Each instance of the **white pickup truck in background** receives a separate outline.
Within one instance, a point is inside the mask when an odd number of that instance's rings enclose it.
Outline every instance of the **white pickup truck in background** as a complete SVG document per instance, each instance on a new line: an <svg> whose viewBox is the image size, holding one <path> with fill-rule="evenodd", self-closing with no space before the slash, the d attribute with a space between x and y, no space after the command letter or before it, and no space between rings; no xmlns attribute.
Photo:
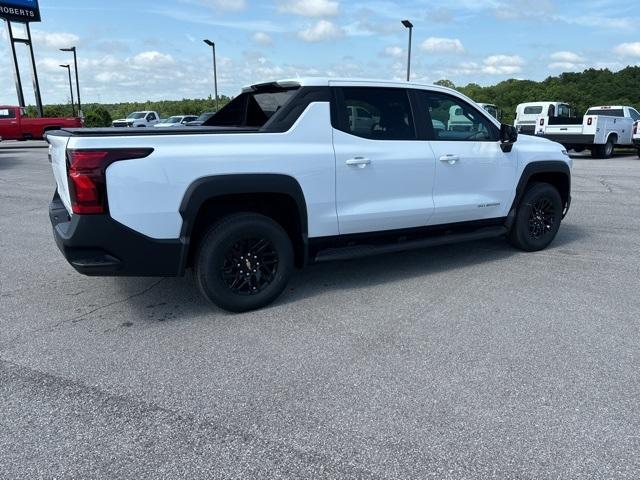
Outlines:
<svg viewBox="0 0 640 480"><path fill-rule="evenodd" d="M560 102L550 102L531 102L519 104L516 108L514 126L520 134L532 135L537 134L543 129L547 118L562 117L571 117L572 108L568 103Z"/></svg>
<svg viewBox="0 0 640 480"><path fill-rule="evenodd" d="M615 147L630 147L634 146L633 137L634 123L640 120L640 114L635 108L627 106L596 106L588 109L584 117L570 118L557 117L548 119L547 124L542 132L538 134L548 139L562 144L568 150L582 151L586 149L590 150L594 158L609 158L613 155Z"/></svg>
<svg viewBox="0 0 640 480"><path fill-rule="evenodd" d="M134 128L138 127L151 127L160 122L160 117L157 112L149 111L141 111L139 112L134 112L128 115L126 119L119 119L112 122L112 127L130 127Z"/></svg>

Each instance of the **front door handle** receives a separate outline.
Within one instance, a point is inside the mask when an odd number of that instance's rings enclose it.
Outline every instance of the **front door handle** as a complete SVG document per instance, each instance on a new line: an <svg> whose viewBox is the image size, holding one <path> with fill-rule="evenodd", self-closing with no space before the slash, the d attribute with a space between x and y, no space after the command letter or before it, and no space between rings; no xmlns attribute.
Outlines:
<svg viewBox="0 0 640 480"><path fill-rule="evenodd" d="M447 154L442 156L438 159L442 162L446 162L450 164L450 165L454 165L456 163L461 159L458 155L451 154Z"/></svg>
<svg viewBox="0 0 640 480"><path fill-rule="evenodd" d="M355 157L346 161L346 164L350 166L356 166L360 168L363 168L370 164L371 164L371 160L367 158L363 157Z"/></svg>

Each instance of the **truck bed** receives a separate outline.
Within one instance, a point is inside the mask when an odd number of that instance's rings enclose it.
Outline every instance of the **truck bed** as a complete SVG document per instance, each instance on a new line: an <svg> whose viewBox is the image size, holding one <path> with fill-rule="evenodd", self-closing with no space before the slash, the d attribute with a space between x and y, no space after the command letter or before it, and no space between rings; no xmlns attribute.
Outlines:
<svg viewBox="0 0 640 480"><path fill-rule="evenodd" d="M66 128L50 133L49 135L73 137L85 137L138 136L192 135L203 134L222 134L243 133L260 132L262 129L258 127L213 127L197 126L193 127L185 126L184 127L168 128L120 128L116 127L100 128Z"/></svg>

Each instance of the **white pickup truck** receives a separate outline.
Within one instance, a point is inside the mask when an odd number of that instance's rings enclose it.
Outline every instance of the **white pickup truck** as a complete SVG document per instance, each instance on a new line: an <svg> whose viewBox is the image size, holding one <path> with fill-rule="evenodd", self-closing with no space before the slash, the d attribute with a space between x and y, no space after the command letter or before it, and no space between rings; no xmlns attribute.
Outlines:
<svg viewBox="0 0 640 480"><path fill-rule="evenodd" d="M566 149L580 151L589 149L594 158L609 158L613 155L615 147L633 147L633 133L634 123L640 119L640 114L635 108L627 106L597 106L589 108L584 117L572 118L549 118L541 136L564 145Z"/></svg>
<svg viewBox="0 0 640 480"><path fill-rule="evenodd" d="M112 122L112 127L127 127L131 128L144 127L152 127L160 122L160 117L158 113L153 111L141 111L139 112L134 112L128 115L126 119L119 119Z"/></svg>
<svg viewBox="0 0 640 480"><path fill-rule="evenodd" d="M86 275L180 276L191 267L203 296L225 309L238 312L263 307L279 297L296 266L500 236L526 252L544 249L552 242L570 205L572 161L561 145L537 137L519 137L513 126L502 125L470 99L451 89L414 83L311 78L281 81L250 86L202 126L160 129L66 129L49 134L50 154L57 189L49 209L56 243L73 268ZM460 108L473 127L465 131L447 128L452 107ZM369 114L353 115L356 105Z"/></svg>
<svg viewBox="0 0 640 480"><path fill-rule="evenodd" d="M546 102L531 102L519 104L516 108L516 112L514 122L515 127L520 134L533 135L540 133L544 127L547 118L562 117L571 117L571 107L568 103L560 102Z"/></svg>

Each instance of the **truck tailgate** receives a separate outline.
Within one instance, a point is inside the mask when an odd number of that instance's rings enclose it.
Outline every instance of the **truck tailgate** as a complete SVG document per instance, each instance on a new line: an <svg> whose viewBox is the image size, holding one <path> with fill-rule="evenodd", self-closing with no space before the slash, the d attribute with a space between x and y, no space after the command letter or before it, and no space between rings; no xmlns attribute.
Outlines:
<svg viewBox="0 0 640 480"><path fill-rule="evenodd" d="M72 212L68 182L67 170L66 149L69 138L68 136L58 136L50 134L46 136L49 144L49 154L54 176L57 186L58 193L65 207L70 215Z"/></svg>

